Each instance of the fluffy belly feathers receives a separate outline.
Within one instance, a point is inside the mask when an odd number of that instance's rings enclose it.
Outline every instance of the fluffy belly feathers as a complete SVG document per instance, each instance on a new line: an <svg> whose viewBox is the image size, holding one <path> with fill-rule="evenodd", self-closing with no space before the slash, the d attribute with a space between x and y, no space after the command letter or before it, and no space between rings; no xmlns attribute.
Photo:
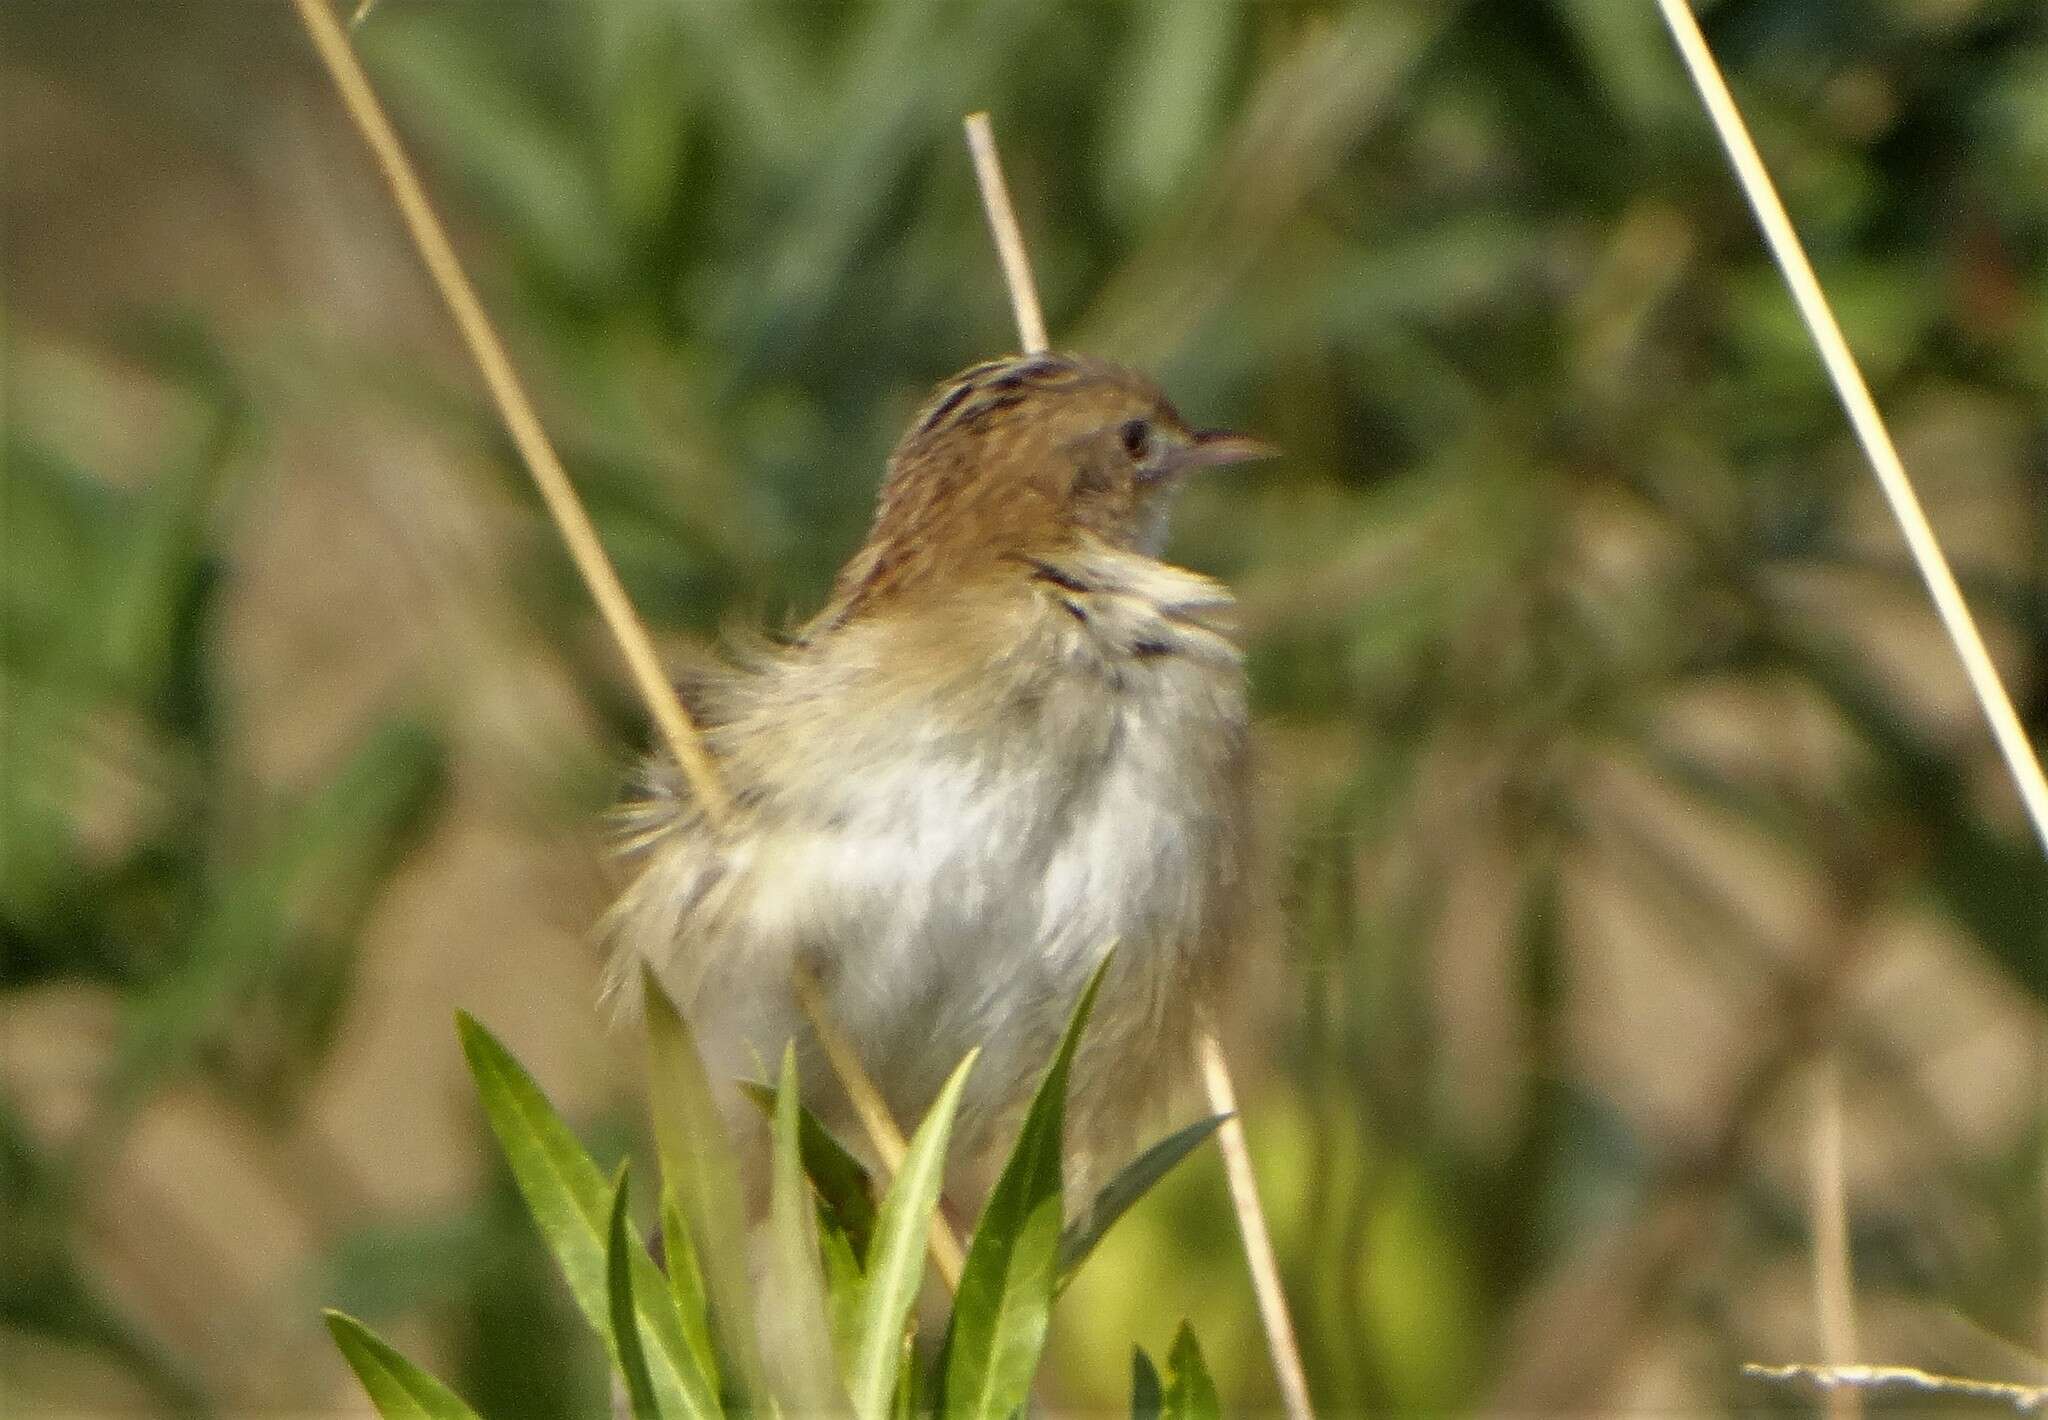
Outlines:
<svg viewBox="0 0 2048 1420"><path fill-rule="evenodd" d="M786 684L763 699L774 706L834 697L841 710L792 740L793 727L737 718L712 734L748 818L742 831L713 835L672 799L657 795L639 810L644 870L619 907L616 975L645 956L694 1021L716 1074L758 1076L795 1040L808 1097L851 1145L859 1138L792 998L791 971L801 962L821 984L828 1007L907 1129L970 1047L983 1049L964 1098L957 1138L971 1152L999 1143L1034 1088L1082 985L1108 948L1116 951L1075 1075L1069 1130L1076 1152L1115 1146L1185 1059L1194 1011L1243 922L1242 810L1245 710L1236 654L1211 632L1182 647L1150 632L1140 655L1105 640L1109 611L1079 617L1055 603L974 668L975 703L936 678L914 700L865 694L858 640L837 647L849 664L808 668L821 684L794 697Z"/></svg>

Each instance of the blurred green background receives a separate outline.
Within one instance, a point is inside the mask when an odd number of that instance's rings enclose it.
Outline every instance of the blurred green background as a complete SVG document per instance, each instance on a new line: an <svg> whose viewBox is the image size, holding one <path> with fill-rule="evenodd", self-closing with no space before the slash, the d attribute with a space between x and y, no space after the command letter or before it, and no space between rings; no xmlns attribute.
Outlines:
<svg viewBox="0 0 2048 1420"><path fill-rule="evenodd" d="M633 593L680 665L729 627L806 614L861 533L886 450L928 385L1014 341L957 122L992 109L1057 340L1153 370L1192 418L1256 429L1288 457L1188 491L1173 555L1232 581L1246 602L1268 834L1289 913L1232 1008L1232 1050L1318 1401L1328 1410L1706 1411L1801 1403L1740 1379L1739 1362L1817 1359L1809 1196L1820 1073L1840 1072L1862 1357L2038 1381L2048 1322L2048 870L1651 6L1641 0L726 3L722 0L382 0L354 31ZM593 925L610 887L599 816L647 734L629 688L286 4L11 0L0 11L0 196L5 215L4 873L0 873L0 1371L11 1414L315 1412L358 1404L315 1311L339 1303L396 1337L490 1415L588 1415L602 1393L596 1355L483 1143L449 1017L466 1007L499 1030L607 1158L637 1144L633 1044L599 1022ZM2048 12L2035 0L1721 0L1700 9L2029 721L2048 740ZM1057 1314L1047 1399L1079 1410L1121 1396L1133 1341L1158 1351L1190 1315L1233 1405L1273 1395L1215 1160L1204 1155L1127 1220Z"/></svg>

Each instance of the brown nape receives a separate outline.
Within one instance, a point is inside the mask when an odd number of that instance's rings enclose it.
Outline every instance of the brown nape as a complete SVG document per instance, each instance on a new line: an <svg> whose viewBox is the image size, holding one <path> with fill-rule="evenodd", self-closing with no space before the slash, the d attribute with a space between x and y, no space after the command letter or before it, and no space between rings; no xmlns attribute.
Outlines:
<svg viewBox="0 0 2048 1420"><path fill-rule="evenodd" d="M810 629L814 635L936 581L949 585L1025 556L1061 547L1086 534L1127 547L1141 534L1147 504L1172 473L1200 462L1201 437L1190 431L1159 388L1139 373L1086 357L1049 353L995 360L971 368L939 388L892 455L868 538L840 575L830 603Z"/></svg>

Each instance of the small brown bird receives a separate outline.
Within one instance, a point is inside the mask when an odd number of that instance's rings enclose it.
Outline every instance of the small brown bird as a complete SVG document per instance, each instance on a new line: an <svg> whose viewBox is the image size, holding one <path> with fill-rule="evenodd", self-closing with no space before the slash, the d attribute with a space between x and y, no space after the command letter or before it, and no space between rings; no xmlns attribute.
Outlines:
<svg viewBox="0 0 2048 1420"><path fill-rule="evenodd" d="M1189 1058L1198 1006L1247 924L1246 691L1224 586L1159 559L1169 501L1184 473L1271 452L1244 435L1190 429L1148 379L1092 358L1043 353L980 364L939 388L893 453L869 537L838 577L829 604L787 644L754 648L692 691L706 740L735 805L727 823L709 825L668 761L651 766L645 794L625 810L637 875L615 910L612 987L622 999L645 959L694 1021L716 1073L755 1075L794 1039L813 1105L851 1142L859 1138L792 992L792 969L806 967L900 1123L914 1125L965 1052L981 1046L954 1137L970 1154L1002 1142L1040 1076L1083 984L1112 943L1117 950L1073 1075L1068 1128L1070 1172L1090 1173Z"/></svg>

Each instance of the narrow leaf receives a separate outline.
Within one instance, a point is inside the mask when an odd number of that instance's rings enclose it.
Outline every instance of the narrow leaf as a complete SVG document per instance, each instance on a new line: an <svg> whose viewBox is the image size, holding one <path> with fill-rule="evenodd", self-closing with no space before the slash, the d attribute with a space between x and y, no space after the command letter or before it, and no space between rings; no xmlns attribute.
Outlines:
<svg viewBox="0 0 2048 1420"><path fill-rule="evenodd" d="M1170 1420L1220 1420L1221 1408L1217 1392L1206 1366L1200 1347L1190 1324L1183 1322L1169 1355L1169 1381L1165 1396L1163 1415Z"/></svg>
<svg viewBox="0 0 2048 1420"><path fill-rule="evenodd" d="M607 1236L607 1283L610 1325L619 1365L635 1420L665 1420L657 1400L636 1325L631 1261L634 1244L629 1236L627 1214L628 1190L628 1167L622 1164L616 1177Z"/></svg>
<svg viewBox="0 0 2048 1420"><path fill-rule="evenodd" d="M865 1279L861 1259L847 1235L821 1204L817 1218L822 1268L826 1287L830 1329L842 1375L851 1375L858 1352Z"/></svg>
<svg viewBox="0 0 2048 1420"><path fill-rule="evenodd" d="M793 1044L785 1049L773 1126L770 1214L772 1252L771 1273L776 1282L777 1341L776 1368L792 1412L817 1413L845 1408L845 1393L839 1385L832 1356L824 1288L809 1190L800 1162L796 1064Z"/></svg>
<svg viewBox="0 0 2048 1420"><path fill-rule="evenodd" d="M941 1363L944 1414L1004 1420L1025 1403L1043 1345L1056 1285L1062 1222L1062 1164L1065 1102L1070 1065L1112 956L1106 953L1079 999L1056 1054L1035 1095L1013 1151L985 1207L966 1260Z"/></svg>
<svg viewBox="0 0 2048 1420"><path fill-rule="evenodd" d="M329 1310L323 1313L329 1332L383 1420L479 1420L474 1411L442 1383L411 1362L362 1323L339 1311Z"/></svg>
<svg viewBox="0 0 2048 1420"><path fill-rule="evenodd" d="M1085 1212L1081 1213L1064 1229L1059 1248L1057 1290L1062 1290L1111 1228L1139 1199L1228 1119L1229 1115L1218 1115L1190 1124L1158 1141L1125 1167L1098 1193Z"/></svg>
<svg viewBox="0 0 2048 1420"><path fill-rule="evenodd" d="M944 1176L946 1152L964 1086L978 1053L971 1051L950 1076L910 1143L901 1168L882 1202L867 1260L856 1353L848 1383L856 1413L863 1420L881 1420L889 1414L889 1398L910 1313L923 1280L927 1240Z"/></svg>
<svg viewBox="0 0 2048 1420"><path fill-rule="evenodd" d="M917 1363L916 1340L914 1333L906 1331L900 1351L894 1403L892 1409L892 1420L911 1420L915 1417L932 1413L922 1394L922 1373Z"/></svg>
<svg viewBox="0 0 2048 1420"><path fill-rule="evenodd" d="M606 1241L612 1191L595 1164L560 1119L534 1081L486 1028L460 1012L457 1028L489 1120L522 1195L587 1321L605 1341L615 1366L620 1360L610 1324ZM664 1410L669 1414L710 1417L718 1412L710 1381L694 1363L675 1310L668 1302L664 1280L637 1242L631 1249L634 1297L641 1328L652 1343L642 1349Z"/></svg>
<svg viewBox="0 0 2048 1420"><path fill-rule="evenodd" d="M868 1171L808 1108L799 1107L799 1144L803 1166L819 1196L821 1207L848 1237L858 1258L867 1256L876 1219L873 1184ZM757 1082L743 1081L738 1084L743 1094L772 1119L775 1097L774 1091Z"/></svg>
<svg viewBox="0 0 2048 1420"><path fill-rule="evenodd" d="M709 1329L709 1306L696 1250L672 1188L664 1186L661 1213L665 1271L668 1278L670 1295L692 1356L715 1394L720 1373Z"/></svg>
<svg viewBox="0 0 2048 1420"><path fill-rule="evenodd" d="M737 1162L690 1027L651 972L643 968L642 985L648 1060L649 1104L664 1184L672 1190L710 1297L708 1321L719 1352L738 1373L726 1379L741 1407L751 1397L765 1394L749 1272L743 1250L747 1231L742 1207Z"/></svg>
<svg viewBox="0 0 2048 1420"><path fill-rule="evenodd" d="M1163 1413L1164 1401L1161 1379L1155 1365L1142 1347L1134 1348L1132 1367L1132 1397L1131 1408L1132 1420L1159 1420Z"/></svg>

